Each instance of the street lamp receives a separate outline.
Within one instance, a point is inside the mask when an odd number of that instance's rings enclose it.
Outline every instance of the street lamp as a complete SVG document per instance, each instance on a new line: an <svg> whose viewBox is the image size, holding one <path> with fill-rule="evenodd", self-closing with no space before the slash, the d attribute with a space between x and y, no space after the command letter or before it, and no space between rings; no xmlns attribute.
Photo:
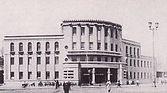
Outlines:
<svg viewBox="0 0 167 93"><path fill-rule="evenodd" d="M154 45L154 31L156 31L158 29L159 23L157 22L153 24L153 22L148 22L149 26L149 30L151 30L153 34L152 35L152 39L153 41L152 42L153 46L152 44L153 48L153 56L152 61L154 65L153 69L154 71L154 79L153 84L154 82L154 87L156 87L156 63L155 58Z"/></svg>

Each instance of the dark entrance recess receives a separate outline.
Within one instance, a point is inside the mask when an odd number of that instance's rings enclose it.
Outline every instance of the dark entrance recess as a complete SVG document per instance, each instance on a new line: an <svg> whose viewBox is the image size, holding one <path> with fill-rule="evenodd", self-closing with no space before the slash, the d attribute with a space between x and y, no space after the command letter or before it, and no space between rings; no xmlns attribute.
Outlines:
<svg viewBox="0 0 167 93"><path fill-rule="evenodd" d="M86 83L91 84L92 80L92 69L90 68L82 68L81 71L81 83Z"/></svg>
<svg viewBox="0 0 167 93"><path fill-rule="evenodd" d="M103 68L96 68L95 71L95 83L105 83L107 80L107 69Z"/></svg>
<svg viewBox="0 0 167 93"><path fill-rule="evenodd" d="M111 68L110 71L110 79L111 83L116 83L117 81L117 69Z"/></svg>

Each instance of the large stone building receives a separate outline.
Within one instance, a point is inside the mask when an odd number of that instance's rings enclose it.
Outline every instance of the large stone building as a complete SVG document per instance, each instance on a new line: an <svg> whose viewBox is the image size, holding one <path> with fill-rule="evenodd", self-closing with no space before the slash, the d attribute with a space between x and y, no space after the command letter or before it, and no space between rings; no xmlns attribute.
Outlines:
<svg viewBox="0 0 167 93"><path fill-rule="evenodd" d="M5 36L4 40L5 68L5 83L10 83L14 82L18 83L27 82L52 81L56 79L60 81L69 81L77 83L84 83L91 84L104 83L108 80L114 83L119 80L123 83L126 83L127 80L132 80L134 81L138 79L145 82L148 82L152 80L152 66L151 57L141 56L140 52L141 48L139 43L130 40L122 39L122 26L111 22L95 20L72 20L68 21L65 21L61 24L62 28L62 35L36 35L14 36Z"/></svg>

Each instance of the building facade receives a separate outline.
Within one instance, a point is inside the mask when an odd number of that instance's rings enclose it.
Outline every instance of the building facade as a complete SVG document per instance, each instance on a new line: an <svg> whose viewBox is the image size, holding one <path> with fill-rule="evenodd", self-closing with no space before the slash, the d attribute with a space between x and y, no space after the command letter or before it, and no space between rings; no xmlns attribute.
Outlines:
<svg viewBox="0 0 167 93"><path fill-rule="evenodd" d="M62 35L39 35L17 36L5 36L4 41L5 66L4 72L5 70L5 83L18 82L26 82L53 81L56 80L63 81L70 81L79 84L90 84L105 83L108 79L115 84L119 79L121 83L125 83L129 80L133 80L142 79L141 81L146 78L145 74L148 75L147 81L151 80L152 72L150 65L149 68L143 66L143 68L137 66L146 63L138 63L142 60L148 60L149 62L148 64L151 64L150 59L152 58L148 57L141 56L140 51L140 44L136 42L128 40L122 39L122 26L118 24L106 21L92 20L68 20L70 21L65 21L61 24L62 30ZM134 62L130 62L131 59Z"/></svg>

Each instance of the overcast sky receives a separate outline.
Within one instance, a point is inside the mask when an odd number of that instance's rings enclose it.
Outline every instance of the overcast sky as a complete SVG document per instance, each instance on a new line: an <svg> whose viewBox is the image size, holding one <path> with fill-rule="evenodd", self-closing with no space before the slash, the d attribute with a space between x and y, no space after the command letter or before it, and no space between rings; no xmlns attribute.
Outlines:
<svg viewBox="0 0 167 93"><path fill-rule="evenodd" d="M28 35L37 34L60 34L60 25L62 20L79 19L94 19L110 21L119 24L123 26L123 38L133 40L141 43L142 49L142 54L145 55L152 56L152 32L148 30L148 21L157 22L161 24L158 29L155 33L155 53L158 60L158 65L161 66L167 63L167 34L166 27L167 29L167 0L0 0L0 33L1 31L0 40L2 41L4 35L25 35L30 34Z"/></svg>

